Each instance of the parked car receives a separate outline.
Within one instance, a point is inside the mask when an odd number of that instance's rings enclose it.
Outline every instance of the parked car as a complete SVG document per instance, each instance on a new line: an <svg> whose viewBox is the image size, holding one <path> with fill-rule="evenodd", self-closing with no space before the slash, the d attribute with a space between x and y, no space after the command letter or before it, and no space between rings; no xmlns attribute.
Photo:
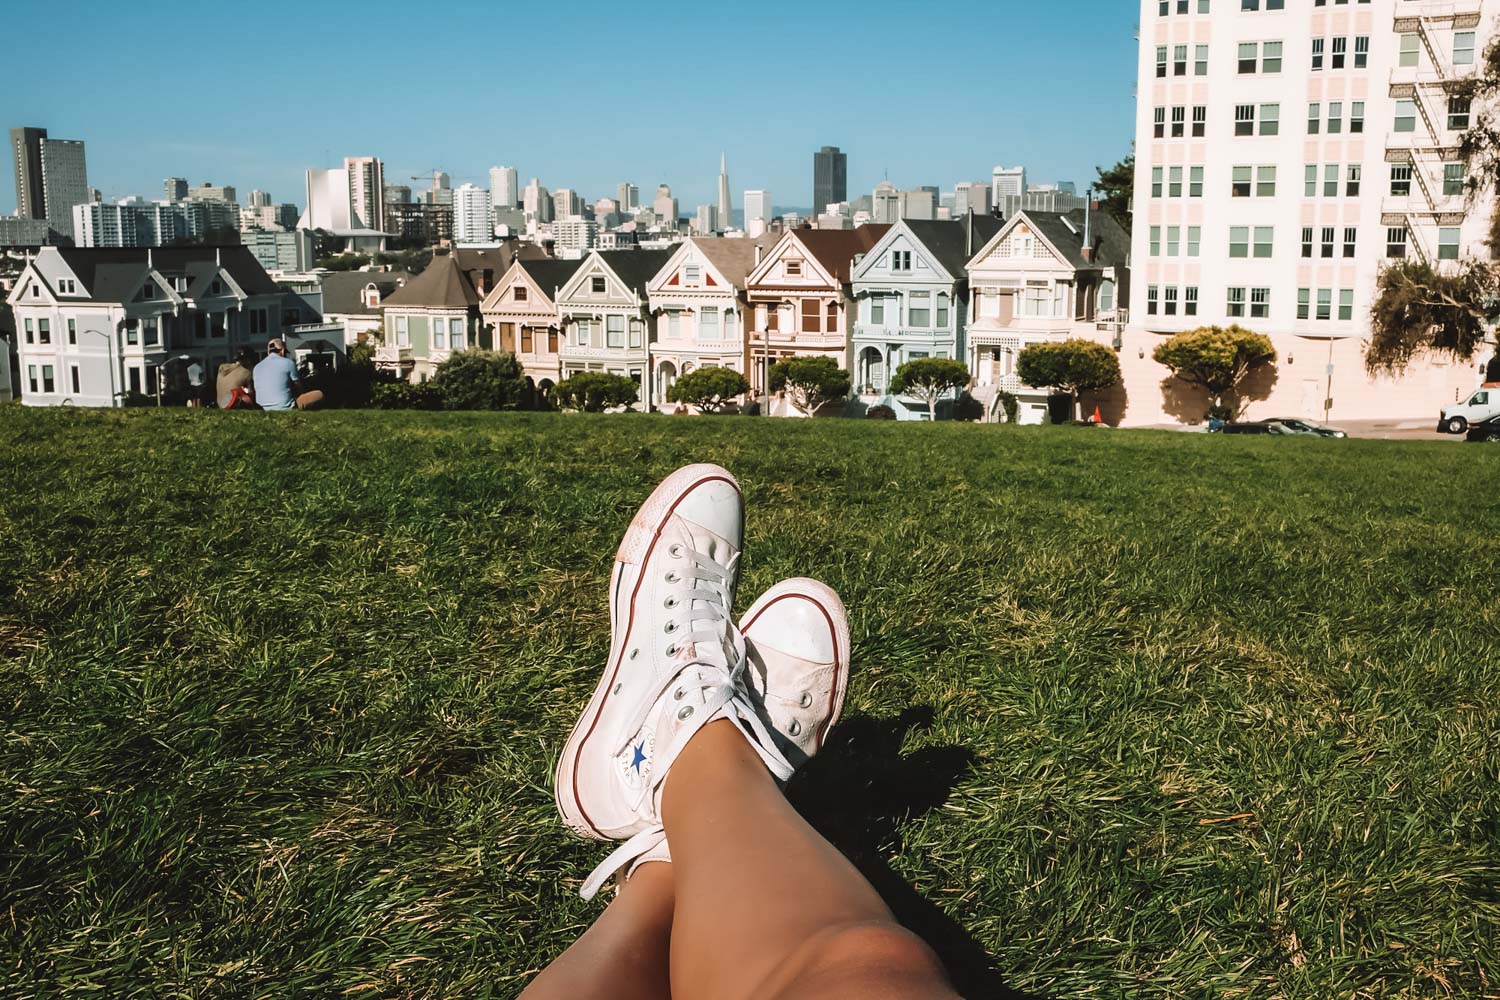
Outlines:
<svg viewBox="0 0 1500 1000"><path fill-rule="evenodd" d="M1294 433L1288 429L1283 428L1275 421L1262 420L1260 421L1232 422L1224 424L1220 429L1218 433L1233 434L1280 435Z"/></svg>
<svg viewBox="0 0 1500 1000"><path fill-rule="evenodd" d="M1500 382L1486 382L1466 400L1442 409L1437 429L1439 433L1464 434L1471 425L1480 424L1500 416Z"/></svg>
<svg viewBox="0 0 1500 1000"><path fill-rule="evenodd" d="M1488 420L1469 425L1466 434L1466 442L1479 442L1500 443L1500 415Z"/></svg>
<svg viewBox="0 0 1500 1000"><path fill-rule="evenodd" d="M1298 418L1273 418L1267 422L1279 424L1293 434L1310 435L1333 438L1348 438L1347 432L1330 426L1315 423Z"/></svg>

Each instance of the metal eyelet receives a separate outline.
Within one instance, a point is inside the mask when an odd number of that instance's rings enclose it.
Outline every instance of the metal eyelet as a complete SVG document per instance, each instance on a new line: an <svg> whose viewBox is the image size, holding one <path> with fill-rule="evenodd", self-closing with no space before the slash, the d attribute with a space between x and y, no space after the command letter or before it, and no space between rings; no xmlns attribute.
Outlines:
<svg viewBox="0 0 1500 1000"><path fill-rule="evenodd" d="M674 634L677 630L676 622L668 621L664 627L664 632L669 635Z"/></svg>
<svg viewBox="0 0 1500 1000"><path fill-rule="evenodd" d="M668 657L674 657L678 651L678 647L674 644L669 644L665 650L665 655Z"/></svg>
<svg viewBox="0 0 1500 1000"><path fill-rule="evenodd" d="M675 608L678 604L678 600L674 597L669 597L664 600L664 607L669 610Z"/></svg>
<svg viewBox="0 0 1500 1000"><path fill-rule="evenodd" d="M801 697L800 702L800 706L803 708L807 708L811 706L813 701L812 695L808 692L804 692Z"/></svg>
<svg viewBox="0 0 1500 1000"><path fill-rule="evenodd" d="M788 727L788 734L794 737L800 734L801 730L800 722L793 720Z"/></svg>
<svg viewBox="0 0 1500 1000"><path fill-rule="evenodd" d="M693 714L693 706L686 706L680 710L677 716L679 720L685 720Z"/></svg>
<svg viewBox="0 0 1500 1000"><path fill-rule="evenodd" d="M629 659L633 660L637 658L639 654L639 648L635 649L632 649L629 654Z"/></svg>
<svg viewBox="0 0 1500 1000"><path fill-rule="evenodd" d="M682 558L685 550L681 544L674 544L669 547L669 555L674 558Z"/></svg>
<svg viewBox="0 0 1500 1000"><path fill-rule="evenodd" d="M674 570L668 572L665 576L665 582L669 584L675 584L681 581L681 576Z"/></svg>
<svg viewBox="0 0 1500 1000"><path fill-rule="evenodd" d="M673 696L674 700L680 701L684 696L685 692L681 688L674 690Z"/></svg>

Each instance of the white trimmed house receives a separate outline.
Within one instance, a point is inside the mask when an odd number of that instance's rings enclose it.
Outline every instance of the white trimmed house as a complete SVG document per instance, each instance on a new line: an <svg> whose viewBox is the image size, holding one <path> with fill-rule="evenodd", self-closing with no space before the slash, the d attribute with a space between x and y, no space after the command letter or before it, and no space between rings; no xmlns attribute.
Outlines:
<svg viewBox="0 0 1500 1000"><path fill-rule="evenodd" d="M491 329L498 350L515 352L532 390L544 392L561 380L561 325L554 297L579 269L583 260L538 260L517 258L480 306L485 325Z"/></svg>
<svg viewBox="0 0 1500 1000"><path fill-rule="evenodd" d="M672 255L671 250L629 250L604 252L592 251L581 263L574 275L559 289L556 298L557 315L563 338L558 351L562 379L584 371L605 372L630 377L640 386L637 408L649 411L657 401L651 390L649 351L656 327L648 305L647 285Z"/></svg>
<svg viewBox="0 0 1500 1000"><path fill-rule="evenodd" d="M900 220L854 267L852 285L858 311L852 342L853 364L853 393L865 406L888 405L901 420L926 420L929 416L925 402L888 393L888 384L897 369L907 361L928 357L967 359L965 338L968 301L968 277L966 266L970 257L999 231L1002 221L992 216L969 215L957 221Z"/></svg>
<svg viewBox="0 0 1500 1000"><path fill-rule="evenodd" d="M724 367L747 375L747 320L750 314L745 288L747 278L772 240L718 237L694 237L682 243L648 285L649 308L656 321L657 336L650 349L654 399L663 404L667 391L677 378L701 367Z"/></svg>
<svg viewBox="0 0 1500 1000"><path fill-rule="evenodd" d="M1045 423L1048 391L1023 385L1016 373L1018 355L1028 344L1082 337L1119 347L1116 342L1127 308L1129 238L1106 212L1080 209L1064 213L1024 210L1017 213L968 261L969 295L966 360L975 383L974 396L986 406L987 419L995 414L998 391L1015 393L1021 402L1020 423Z"/></svg>

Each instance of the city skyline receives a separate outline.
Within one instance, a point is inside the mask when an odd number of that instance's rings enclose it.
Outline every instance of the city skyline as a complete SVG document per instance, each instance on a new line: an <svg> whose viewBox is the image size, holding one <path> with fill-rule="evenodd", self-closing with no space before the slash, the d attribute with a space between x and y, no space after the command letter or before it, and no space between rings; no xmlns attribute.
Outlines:
<svg viewBox="0 0 1500 1000"><path fill-rule="evenodd" d="M672 85L680 74L617 76L604 63L581 67L564 94L543 77L460 63L440 77L396 73L327 92L314 127L277 126L271 142L265 110L305 103L304 80L291 50L257 51L254 71L205 48L158 66L130 58L135 42L149 45L154 13L172 21L177 10L202 30L237 30L232 13L173 2L128 7L85 2L87 20L120 43L101 53L99 70L122 84L101 90L78 78L50 73L42 51L18 51L14 68L24 78L50 80L47 87L22 88L7 95L5 128L34 124L89 144L90 182L109 199L133 195L157 197L167 176L268 191L279 201L303 202L307 168L338 168L346 155L379 156L389 184L421 184L408 179L442 168L459 184L489 185L488 168L506 164L554 189L568 187L592 199L611 196L625 180L649 190L668 182L684 205L716 204L719 154L727 153L737 201L745 189L771 189L781 206L812 208L811 157L824 144L847 152L850 198L869 193L886 174L902 188L984 180L997 163L1024 163L1035 179L1090 181L1095 165L1108 165L1129 154L1134 122L1135 10L1106 0L1077 0L1077 18L1059 19L1054 10L1009 13L1003 35L1029 41L993 59L953 60L951 47L968 39L963 26L991 19L986 5L960 1L936 27L934 43L922 51L889 46L869 5L832 4L813 12L776 4L753 15L709 14L682 4L657 4L637 17L684 43L718 24L771 63L795 69L786 80L765 72L727 75L710 88ZM191 77L195 95L233 113L196 118L189 129L163 129L142 97L180 84ZM448 99L452 93L480 91L504 79L507 104L534 112L523 130L475 117L469 104ZM310 35L336 37L344 14L272 2L260 8L267 24L284 20ZM595 116L588 131L546 109L578 94L608 96L621 112ZM685 113L724 122L660 143L658 132ZM506 22L517 38L545 28L548 16L519 9ZM25 6L11 16L16 31L45 30L49 11ZM794 10L798 33L818 39L814 59L787 45L785 20ZM879 53L902 60L907 86L890 93ZM405 8L374 2L368 14L395 27ZM1045 73L1049 101L995 100L995 94L1029 95ZM1055 50L1094 52L1076 66L1061 68ZM0 215L16 210L13 185L0 185ZM933 101L955 113L932 115ZM459 2L451 13L481 9Z"/></svg>

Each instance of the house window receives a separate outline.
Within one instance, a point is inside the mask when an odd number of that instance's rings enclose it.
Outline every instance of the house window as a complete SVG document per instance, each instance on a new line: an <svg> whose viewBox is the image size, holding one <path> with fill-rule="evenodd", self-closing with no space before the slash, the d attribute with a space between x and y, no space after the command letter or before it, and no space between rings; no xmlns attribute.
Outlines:
<svg viewBox="0 0 1500 1000"><path fill-rule="evenodd" d="M1250 288L1250 318L1269 318L1269 302L1270 288Z"/></svg>
<svg viewBox="0 0 1500 1000"><path fill-rule="evenodd" d="M76 319L70 318L66 320L67 326L67 343L70 345L77 345L77 334Z"/></svg>
<svg viewBox="0 0 1500 1000"><path fill-rule="evenodd" d="M950 322L950 295L945 292L938 292L936 299L936 309L935 326L939 329L948 329Z"/></svg>
<svg viewBox="0 0 1500 1000"><path fill-rule="evenodd" d="M590 344L589 331L589 324L587 320L577 320L574 325L575 329L575 346L582 348L587 348Z"/></svg>
<svg viewBox="0 0 1500 1000"><path fill-rule="evenodd" d="M885 311L884 296L875 295L870 297L869 302L869 317L872 324L879 325L883 325L885 321Z"/></svg>
<svg viewBox="0 0 1500 1000"><path fill-rule="evenodd" d="M1114 310L1114 294L1115 290L1114 283L1111 279L1106 278L1101 281L1098 292L1097 308L1100 313L1107 313Z"/></svg>
<svg viewBox="0 0 1500 1000"><path fill-rule="evenodd" d="M25 342L29 344L34 343L34 328L32 319L28 318L24 320Z"/></svg>
<svg viewBox="0 0 1500 1000"><path fill-rule="evenodd" d="M720 336L720 312L716 309L711 308L699 311L699 340L712 342L718 340Z"/></svg>
<svg viewBox="0 0 1500 1000"><path fill-rule="evenodd" d="M140 394L142 390L142 373L140 368L132 365L127 371L129 391L133 394Z"/></svg>
<svg viewBox="0 0 1500 1000"><path fill-rule="evenodd" d="M600 276L591 277L590 289L592 294L603 294L606 290L606 282L604 277Z"/></svg>
<svg viewBox="0 0 1500 1000"><path fill-rule="evenodd" d="M913 327L925 328L931 325L930 306L932 293L925 291L911 293L908 306L908 324Z"/></svg>
<svg viewBox="0 0 1500 1000"><path fill-rule="evenodd" d="M625 316L616 314L607 315L605 320L606 328L606 346L610 348L625 348Z"/></svg>
<svg viewBox="0 0 1500 1000"><path fill-rule="evenodd" d="M447 323L444 317L434 317L430 320L432 329L432 347L437 350L447 350Z"/></svg>
<svg viewBox="0 0 1500 1000"><path fill-rule="evenodd" d="M398 316L394 318L395 326L395 336L396 342L399 347L406 347L410 346L410 341L408 323L408 318L405 316Z"/></svg>
<svg viewBox="0 0 1500 1000"><path fill-rule="evenodd" d="M523 325L520 328L520 351L527 354L532 353L534 349L533 342L533 328L529 326ZM502 326L509 326L509 324L505 324Z"/></svg>
<svg viewBox="0 0 1500 1000"><path fill-rule="evenodd" d="M79 366L76 363L69 365L70 391L75 394L81 393L81 375Z"/></svg>
<svg viewBox="0 0 1500 1000"><path fill-rule="evenodd" d="M524 302L528 301L529 293L529 289L524 286L516 286L513 290L513 300L517 302Z"/></svg>
<svg viewBox="0 0 1500 1000"><path fill-rule="evenodd" d="M1045 317L1051 314L1048 312L1049 301L1046 282L1028 282L1025 291L1023 302L1023 315L1030 317Z"/></svg>
<svg viewBox="0 0 1500 1000"><path fill-rule="evenodd" d="M148 395L154 395L158 392L159 378L159 370L157 365L148 365L145 370L146 372L146 390Z"/></svg>
<svg viewBox="0 0 1500 1000"><path fill-rule="evenodd" d="M911 271L911 252L898 250L891 253L891 271Z"/></svg>
<svg viewBox="0 0 1500 1000"><path fill-rule="evenodd" d="M466 325L463 319L457 317L449 319L450 346L453 351L461 351L467 348L466 336Z"/></svg>
<svg viewBox="0 0 1500 1000"><path fill-rule="evenodd" d="M821 333L820 318L820 303L814 299L802 299L800 306L801 324L800 328L802 333Z"/></svg>
<svg viewBox="0 0 1500 1000"><path fill-rule="evenodd" d="M634 349L642 347L644 342L644 324L642 320L638 318L631 318L629 322L629 347Z"/></svg>
<svg viewBox="0 0 1500 1000"><path fill-rule="evenodd" d="M141 289L141 298L144 300L151 300L155 298L156 288L155 284L153 280L148 279Z"/></svg>
<svg viewBox="0 0 1500 1000"><path fill-rule="evenodd" d="M838 333L838 302L831 300L826 304L826 325L825 330L830 333Z"/></svg>
<svg viewBox="0 0 1500 1000"><path fill-rule="evenodd" d="M701 282L701 266L691 264L684 266L684 282L689 286L698 286Z"/></svg>
<svg viewBox="0 0 1500 1000"><path fill-rule="evenodd" d="M1249 249L1250 231L1249 227L1230 227L1229 257L1234 258L1245 258L1249 256Z"/></svg>
<svg viewBox="0 0 1500 1000"><path fill-rule="evenodd" d="M1243 318L1245 314L1246 289L1242 287L1232 287L1227 289L1226 314L1233 318Z"/></svg>
<svg viewBox="0 0 1500 1000"><path fill-rule="evenodd" d="M50 320L46 318L40 318L38 321L38 342L43 345L51 343L50 328Z"/></svg>
<svg viewBox="0 0 1500 1000"><path fill-rule="evenodd" d="M787 260L785 263L785 272L788 277L800 277L802 274L802 262L799 260Z"/></svg>
<svg viewBox="0 0 1500 1000"><path fill-rule="evenodd" d="M1438 260L1457 260L1459 256L1460 229L1456 227L1439 227Z"/></svg>
<svg viewBox="0 0 1500 1000"><path fill-rule="evenodd" d="M154 346L160 343L158 320L156 317L149 317L142 320L143 338L145 346Z"/></svg>

